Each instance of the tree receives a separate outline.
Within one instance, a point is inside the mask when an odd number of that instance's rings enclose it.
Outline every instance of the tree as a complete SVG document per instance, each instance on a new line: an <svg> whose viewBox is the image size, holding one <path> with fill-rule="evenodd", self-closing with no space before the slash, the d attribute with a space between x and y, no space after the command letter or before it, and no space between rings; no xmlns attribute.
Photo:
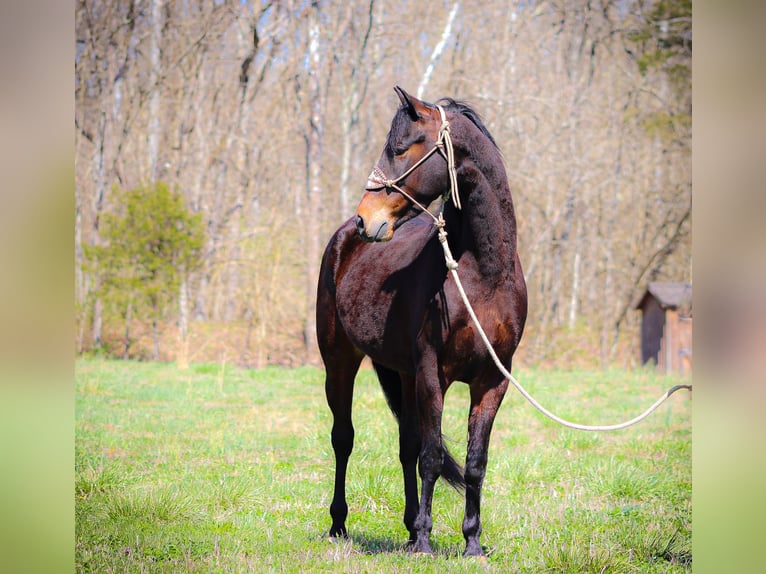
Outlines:
<svg viewBox="0 0 766 574"><path fill-rule="evenodd" d="M141 186L118 195L120 212L105 214L103 218L103 245L88 248L91 260L98 263L102 296L120 310L125 320L124 357L129 356L131 319L136 310L145 311L151 321L154 341L154 360L158 359L160 354L158 326L171 304L178 300L180 287L184 282L184 277L198 266L204 241L204 231L201 214L193 214L188 210L180 193L171 191L163 181L150 186Z"/></svg>
<svg viewBox="0 0 766 574"><path fill-rule="evenodd" d="M692 0L662 0L655 3L646 13L640 26L630 35L630 39L638 45L638 52L636 62L642 75L646 76L652 72L660 72L672 91L671 95L661 83L663 102L666 106L673 108L671 115L681 122L689 122L691 114L691 70L692 48Z"/></svg>
<svg viewBox="0 0 766 574"><path fill-rule="evenodd" d="M637 295L667 267L667 261L678 251L683 252L682 259L687 258L691 226L692 199L690 169L692 104L692 0L660 0L647 6L646 11L641 13L636 27L627 34L627 40L632 48L627 51L634 59L644 83L643 89L652 95L653 105L642 110L637 115L645 134L651 139L655 165L650 197L655 197L654 205L646 207L646 234L649 239L643 254L634 260L633 289L625 299L616 317L614 331L616 338L622 324ZM673 175L669 172L681 166L681 172Z"/></svg>

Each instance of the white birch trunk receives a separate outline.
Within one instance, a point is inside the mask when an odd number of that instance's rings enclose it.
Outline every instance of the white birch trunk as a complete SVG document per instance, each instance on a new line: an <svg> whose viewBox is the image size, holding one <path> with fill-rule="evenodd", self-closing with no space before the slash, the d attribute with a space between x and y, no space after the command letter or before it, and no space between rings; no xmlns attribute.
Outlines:
<svg viewBox="0 0 766 574"><path fill-rule="evenodd" d="M307 232L306 253L306 316L304 332L304 338L306 349L306 362L310 364L317 361L316 324L315 308L316 304L316 286L319 270L320 247L319 240L320 224L321 186L322 138L323 133L320 78L321 69L319 7L315 4L310 12L309 29L309 66L308 95L310 102L310 114L311 118L307 141L308 195L306 225Z"/></svg>
<svg viewBox="0 0 766 574"><path fill-rule="evenodd" d="M160 45L162 22L162 0L153 0L151 8L152 14L150 45L150 85L151 93L149 105L148 147L149 181L156 181L158 174L158 159L161 128L160 115L160 92L159 81L161 61Z"/></svg>
<svg viewBox="0 0 766 574"><path fill-rule="evenodd" d="M450 12L441 37L439 42L435 46L430 58L429 63L425 71L417 90L416 96L421 99L425 89L429 82L435 66L443 51L446 43L450 36L454 19L459 8L459 2L455 2Z"/></svg>

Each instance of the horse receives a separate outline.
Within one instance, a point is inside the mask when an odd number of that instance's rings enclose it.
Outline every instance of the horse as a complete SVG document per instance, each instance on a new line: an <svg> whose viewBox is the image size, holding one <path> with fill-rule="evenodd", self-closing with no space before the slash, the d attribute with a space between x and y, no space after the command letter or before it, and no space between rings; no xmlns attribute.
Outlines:
<svg viewBox="0 0 766 574"><path fill-rule="evenodd" d="M395 86L399 102L382 152L370 176L356 213L336 230L323 253L317 289L317 340L326 372L324 392L333 417L331 439L336 462L329 537L348 537L345 479L354 441L352 402L355 376L365 355L371 360L389 406L398 422L400 459L404 480L404 524L409 533L408 551L431 554L432 502L435 483L440 476L465 494L464 520L465 556L482 556L480 505L493 423L509 383L492 362L449 273L437 234L441 226L477 317L499 358L509 369L528 315L526 286L517 250L517 224L502 154L477 112L469 104L446 97L431 105ZM464 467L459 465L444 445L441 428L444 394L455 380L470 385L467 452ZM418 499L418 473L422 490Z"/></svg>

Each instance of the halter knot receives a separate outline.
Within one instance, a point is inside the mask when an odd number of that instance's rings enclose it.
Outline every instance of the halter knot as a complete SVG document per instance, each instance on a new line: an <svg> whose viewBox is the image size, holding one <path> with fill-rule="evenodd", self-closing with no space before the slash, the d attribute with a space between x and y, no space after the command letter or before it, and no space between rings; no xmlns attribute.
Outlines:
<svg viewBox="0 0 766 574"><path fill-rule="evenodd" d="M446 268L450 271L456 271L458 267L458 263L454 258L447 242L447 233L445 227L446 223L441 212L435 220L434 224L438 231L438 238L441 243L444 252Z"/></svg>

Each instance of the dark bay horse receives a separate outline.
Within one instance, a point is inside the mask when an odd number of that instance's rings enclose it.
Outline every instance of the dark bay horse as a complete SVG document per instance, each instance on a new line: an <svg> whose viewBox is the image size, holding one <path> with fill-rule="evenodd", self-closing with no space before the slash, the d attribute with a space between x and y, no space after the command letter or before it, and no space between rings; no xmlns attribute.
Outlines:
<svg viewBox="0 0 766 574"><path fill-rule="evenodd" d="M326 370L326 397L334 418L331 435L336 461L334 494L330 509L332 537L347 536L345 482L348 461L353 448L352 401L355 375L365 354L371 358L390 408L398 420L400 457L404 478L405 504L404 520L412 551L430 553L431 510L435 481L441 476L454 486L465 488L465 512L462 529L466 542L465 555L482 555L480 509L481 491L487 465L490 430L509 383L492 362L449 274L433 222L439 215L448 234L448 244L459 266L458 275L498 356L508 368L521 337L527 314L527 292L518 256L516 220L504 164L497 145L475 111L465 104L447 98L432 106L395 87L401 103L393 119L385 146L368 182L356 215L343 224L332 237L323 256L318 286L317 311L318 342ZM471 387L467 455L463 471L443 445L441 428L443 399L452 381L462 381ZM454 165L458 193L452 191L449 165ZM418 501L417 472L423 485ZM445 128L451 141L445 145ZM445 160L454 152L453 164Z"/></svg>

